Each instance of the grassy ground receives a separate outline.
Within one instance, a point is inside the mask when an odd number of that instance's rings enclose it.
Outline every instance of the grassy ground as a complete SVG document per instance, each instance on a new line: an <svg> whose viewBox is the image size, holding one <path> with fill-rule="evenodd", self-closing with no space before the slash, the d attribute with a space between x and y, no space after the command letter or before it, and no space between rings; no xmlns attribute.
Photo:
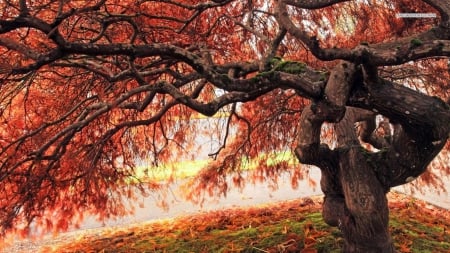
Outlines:
<svg viewBox="0 0 450 253"><path fill-rule="evenodd" d="M93 230L83 235L55 244L43 246L40 252L197 252L338 252L342 242L339 230L328 226L323 222L320 212L321 198L307 198L304 199L242 209L230 209L211 212L125 227L100 230ZM423 202L409 198L404 195L389 193L391 214L390 228L398 252L450 252L450 211L434 207Z"/></svg>
<svg viewBox="0 0 450 253"><path fill-rule="evenodd" d="M138 166L140 167L135 168L133 178L130 178L130 183L150 181L163 181L172 178L182 179L196 176L201 170L207 166L210 160L206 159L200 159L196 160L189 160L178 162L174 162L154 167ZM244 164L247 165L240 168L243 170L252 170L259 166L258 162L261 160L266 161L267 165L274 165L283 162L287 162L291 165L298 165L298 162L293 153L289 151L282 151L284 152L273 153L262 155L258 158L250 160L245 160Z"/></svg>

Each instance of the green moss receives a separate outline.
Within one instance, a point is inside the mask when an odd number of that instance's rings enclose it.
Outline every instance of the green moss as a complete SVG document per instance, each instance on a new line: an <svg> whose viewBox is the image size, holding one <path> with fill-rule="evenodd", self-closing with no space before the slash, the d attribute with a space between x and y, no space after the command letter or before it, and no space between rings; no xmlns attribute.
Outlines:
<svg viewBox="0 0 450 253"><path fill-rule="evenodd" d="M247 229L239 230L229 234L229 236L234 237L241 237L243 236L247 238L256 236L258 232L259 231L255 228L245 228Z"/></svg>
<svg viewBox="0 0 450 253"><path fill-rule="evenodd" d="M274 70L288 73L293 74L300 74L304 72L306 68L307 65L306 64L302 62L292 61L282 61L277 65L275 66Z"/></svg>
<svg viewBox="0 0 450 253"><path fill-rule="evenodd" d="M279 226L277 227L273 227L264 231L265 232L261 231L260 235L265 235L263 234L271 235L266 237L262 237L258 242L258 248L268 248L272 246L276 245L285 240L286 236L286 235L282 233L282 228L283 227Z"/></svg>
<svg viewBox="0 0 450 253"><path fill-rule="evenodd" d="M398 244L406 239L411 242L410 248L411 252L419 253L428 252L446 252L450 251L450 235L446 234L442 226L434 226L431 224L426 224L411 218L393 214L390 219L390 224L391 234L394 240L395 245L398 249L401 246Z"/></svg>
<svg viewBox="0 0 450 253"><path fill-rule="evenodd" d="M411 40L410 43L412 47L417 47L422 45L423 43L420 39L416 38L415 38Z"/></svg>
<svg viewBox="0 0 450 253"><path fill-rule="evenodd" d="M261 72L256 75L256 76L251 79L254 82L259 82L261 78L267 78L273 75L274 74L274 70L270 70L270 71Z"/></svg>
<svg viewBox="0 0 450 253"><path fill-rule="evenodd" d="M319 224L323 223L325 224L323 220L322 215L320 212L313 212L315 213L311 213L305 216L305 219L308 220L308 219L312 222L316 224Z"/></svg>
<svg viewBox="0 0 450 253"><path fill-rule="evenodd" d="M283 60L279 57L273 57L273 58L269 60L269 70L258 73L256 76L251 79L255 83L260 81L262 77L263 78L270 78L278 72L283 72L293 74L301 74L305 72L307 66L305 63L296 61L285 61ZM324 81L326 77L327 76L324 76Z"/></svg>
<svg viewBox="0 0 450 253"><path fill-rule="evenodd" d="M139 233L115 235L88 242L92 245L100 245L105 242L104 246L95 251L110 252L279 252L277 247L294 238L296 250L300 250L304 247L306 226L308 223L308 237L313 237L315 241L313 247L319 252L336 253L341 251L343 242L342 235L339 229L328 226L323 220L321 213L316 210L302 213L297 212L283 218L275 219L267 217L275 213L265 213L260 216L268 219L261 223L257 222L251 227L237 224L231 219L228 224L216 223L212 220L210 225L206 224L212 229L206 228L203 220L198 224L193 223L187 226L184 222L181 229L166 231L161 234L161 230L144 230ZM409 252L450 252L450 235L444 231L446 223L436 220L430 219L433 223L416 220L409 215L405 215L402 211L393 211L390 216L390 230L397 249L406 247ZM128 238L127 243L116 244L108 242L121 241ZM259 219L252 215L251 219ZM204 229L195 230L200 226ZM279 210L284 213L287 210Z"/></svg>
<svg viewBox="0 0 450 253"><path fill-rule="evenodd" d="M433 249L442 249L447 251L450 250L450 244L449 242L437 241L431 241L427 239L422 238L418 238L413 241L412 247L411 245L412 252L422 253L433 252L437 252Z"/></svg>
<svg viewBox="0 0 450 253"><path fill-rule="evenodd" d="M274 57L269 60L270 67L273 68L279 64L282 60L282 58L277 56Z"/></svg>
<svg viewBox="0 0 450 253"><path fill-rule="evenodd" d="M314 72L320 76L319 80L322 81L324 81L328 79L329 75L329 73L328 72L320 71L318 71Z"/></svg>

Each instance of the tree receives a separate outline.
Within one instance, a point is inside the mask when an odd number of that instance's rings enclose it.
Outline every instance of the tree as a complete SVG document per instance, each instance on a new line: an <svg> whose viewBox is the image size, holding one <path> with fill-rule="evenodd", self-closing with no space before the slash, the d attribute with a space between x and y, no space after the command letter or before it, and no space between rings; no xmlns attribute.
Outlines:
<svg viewBox="0 0 450 253"><path fill-rule="evenodd" d="M238 186L243 180L239 167L247 159L293 147L299 162L318 166L322 171L321 187L325 195L323 215L327 223L340 228L345 241L344 252L394 252L388 229L388 211L386 194L391 187L407 183L423 174L428 183L438 183L439 176L425 170L439 153L449 149L450 117L449 97L450 3L440 0L382 0L378 1L320 0L316 1L298 0L199 1L195 0L133 1L101 0L97 1L19 1L2 1L0 25L1 75L0 223L3 233L28 229L31 224L49 229L63 229L87 211L107 216L122 214L124 197L132 197L135 192L128 182L138 159L151 159L156 163L176 159L199 129L193 128L188 121L199 113L209 117L221 111L227 115L222 145L213 156L218 159L199 177L198 188L226 192L228 185L224 179L227 173L235 173L234 180ZM271 178L291 164L281 163L271 166L261 163L261 174ZM396 13L436 13L436 18L402 19ZM142 190L158 190L159 184L150 181L150 185L136 184ZM335 140L327 145L322 129L323 124ZM450 174L448 163L434 162L444 174ZM302 172L295 169L295 178Z"/></svg>

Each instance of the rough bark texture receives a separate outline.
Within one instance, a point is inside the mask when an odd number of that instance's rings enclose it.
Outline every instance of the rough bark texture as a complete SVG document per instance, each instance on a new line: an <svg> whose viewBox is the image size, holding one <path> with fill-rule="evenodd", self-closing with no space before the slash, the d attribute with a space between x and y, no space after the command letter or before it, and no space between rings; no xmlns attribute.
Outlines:
<svg viewBox="0 0 450 253"><path fill-rule="evenodd" d="M386 187L378 180L374 169L365 155L365 151L360 146L353 127L357 119L358 110L351 108L347 110L346 116L336 126L336 132L339 137L338 141L339 165L339 177L345 199L345 211L343 216L339 217L341 221L339 226L343 233L345 241L344 252L393 252L393 246L388 229L388 209L386 196Z"/></svg>
<svg viewBox="0 0 450 253"><path fill-rule="evenodd" d="M388 228L389 215L386 194L391 187L405 183L423 173L428 165L444 145L449 133L449 107L440 100L420 93L404 87L395 85L372 76L363 75L361 69L345 62L336 66L326 86L324 98L305 108L300 119L301 130L298 137L298 145L295 152L301 162L318 166L322 170L321 187L325 195L323 210L323 218L329 225L341 228L345 242L343 252L395 252ZM337 148L331 149L320 142L320 129L324 121L335 122ZM377 113L381 113L390 120L394 130L391 134L389 122L382 122L379 127L383 128L384 136L377 135L375 117ZM361 142L369 143L380 151L372 152L362 147ZM361 108L371 108L372 112ZM352 105L360 108L350 107L345 105ZM354 128L359 122L359 129Z"/></svg>

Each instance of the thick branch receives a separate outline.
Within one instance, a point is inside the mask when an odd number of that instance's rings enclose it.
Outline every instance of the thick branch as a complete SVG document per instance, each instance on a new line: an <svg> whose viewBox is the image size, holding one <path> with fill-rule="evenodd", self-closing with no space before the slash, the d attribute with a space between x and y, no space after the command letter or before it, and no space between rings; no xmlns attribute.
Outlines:
<svg viewBox="0 0 450 253"><path fill-rule="evenodd" d="M305 108L302 113L299 124L300 130L297 139L297 146L295 151L299 160L303 163L313 164L318 166L322 165L324 160L331 155L324 155L329 152L327 146L320 146L320 137L321 127L324 121L337 122L341 120L345 113L345 106L349 97L349 93L355 79L356 69L353 64L346 62L340 62L332 71L325 88L323 96L320 100Z"/></svg>
<svg viewBox="0 0 450 253"><path fill-rule="evenodd" d="M165 83L161 86L162 91L171 95L174 99L198 112L199 112L207 116L211 116L218 112L218 110L226 105L238 102L245 102L253 100L262 95L271 91L277 87L275 86L270 86L262 87L258 89L248 92L232 92L226 93L222 95L207 103L203 103L183 93L175 87L169 84Z"/></svg>
<svg viewBox="0 0 450 253"><path fill-rule="evenodd" d="M331 151L327 145L321 145L320 137L321 127L324 121L324 120L319 117L311 110L311 106L307 106L302 112L299 122L299 126L297 140L297 146L295 150L295 153L300 162L304 164L310 164L318 166L319 168L326 169L327 166L322 166L328 163L325 161L330 157Z"/></svg>
<svg viewBox="0 0 450 253"><path fill-rule="evenodd" d="M374 147L378 149L387 149L390 145L390 128L389 123L385 122L380 123L381 127L383 130L384 134L383 136L379 136L376 131L377 127L376 120L376 114L370 111L360 109L357 122L361 122L360 123L358 131L358 135L361 140L362 141L370 144Z"/></svg>
<svg viewBox="0 0 450 253"><path fill-rule="evenodd" d="M427 3L437 10L440 13L442 21L441 19L441 21L442 23L447 24L447 28L450 28L449 23L448 25L450 13L450 2L442 0L422 0L422 1Z"/></svg>
<svg viewBox="0 0 450 253"><path fill-rule="evenodd" d="M371 64L377 66L399 65L410 61L422 59L439 56L450 56L450 42L447 36L446 40L438 39L434 31L430 31L418 35L405 38L394 42L382 43L365 47L361 47L359 54L364 57L363 61ZM441 34L449 33L449 31L443 31Z"/></svg>
<svg viewBox="0 0 450 253"><path fill-rule="evenodd" d="M437 97L432 97L398 84L380 78L379 80L365 87L360 85L353 91L348 105L364 108L369 110L373 110L389 118L392 123L399 123L406 129L414 133L419 133L428 137L430 141L442 140L442 138L446 138L450 130L450 106Z"/></svg>
<svg viewBox="0 0 450 253"><path fill-rule="evenodd" d="M315 0L317 1L311 0L285 0L284 2L289 5L291 5L299 8L308 9L318 9L330 6L338 3L347 2L351 0Z"/></svg>
<svg viewBox="0 0 450 253"><path fill-rule="evenodd" d="M210 8L222 6L227 4L233 1L234 0L222 0L208 1L190 5L191 4L185 4L181 1L164 0L163 2L171 4L175 6L181 7L190 10L204 10ZM154 1L150 0L149 2L153 2ZM146 1L141 1L144 2L148 2Z"/></svg>
<svg viewBox="0 0 450 253"><path fill-rule="evenodd" d="M380 165L378 169L378 178L390 187L407 183L424 172L431 161L438 154L445 144L449 136L450 130L450 106L438 98L429 96L400 85L381 79L376 82L369 85L368 90L363 87L359 87L353 93L348 104L364 108L374 110L388 118L390 122L395 125L395 129L391 144L386 153L379 153L376 157L375 161Z"/></svg>
<svg viewBox="0 0 450 253"><path fill-rule="evenodd" d="M18 42L8 38L0 38L0 46L2 46L9 49L9 50L13 50L18 52L29 58L34 60L38 60L39 58L39 53L36 52L31 48Z"/></svg>

